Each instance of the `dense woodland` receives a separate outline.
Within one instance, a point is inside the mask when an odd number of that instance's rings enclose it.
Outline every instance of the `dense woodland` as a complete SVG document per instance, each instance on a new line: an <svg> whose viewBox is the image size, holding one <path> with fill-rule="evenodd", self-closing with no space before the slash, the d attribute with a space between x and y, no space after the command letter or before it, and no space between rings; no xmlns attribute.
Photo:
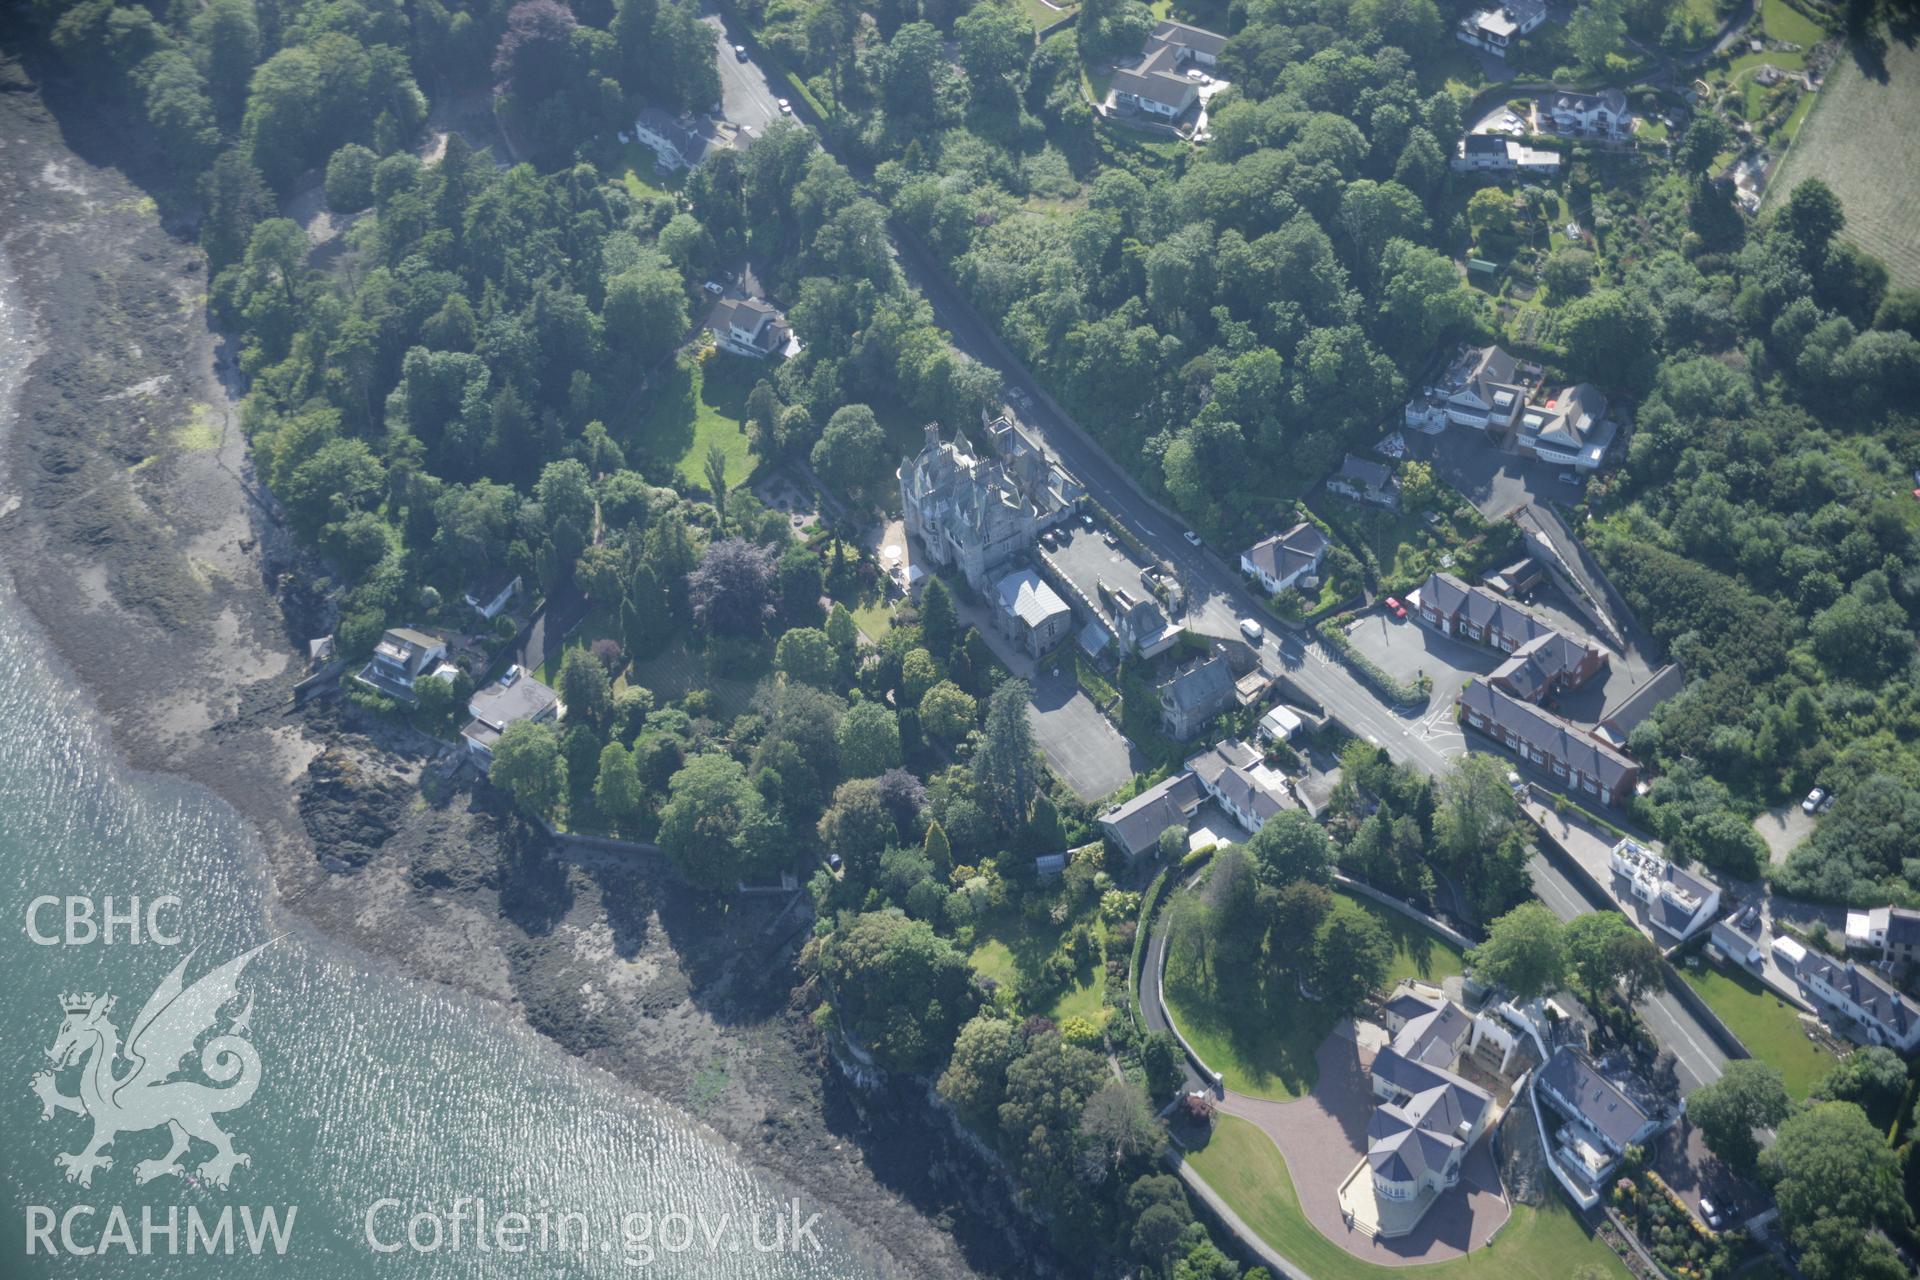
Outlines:
<svg viewBox="0 0 1920 1280"><path fill-rule="evenodd" d="M1166 1135L1152 1113L1180 1079L1173 1052L1124 1009L1137 910L1092 841L1088 809L1062 792L1035 755L1025 701L937 582L867 645L846 606L874 575L833 528L805 535L727 480L723 458L690 484L647 424L711 272L749 257L806 346L753 385L745 417L760 462L802 457L854 513L885 498L899 420L969 424L1000 395L994 374L953 351L891 259L888 220L924 239L1016 351L1111 450L1209 534L1241 538L1380 430L1439 347L1506 335L1454 264L1469 242L1518 233L1540 212L1449 173L1462 105L1436 68L1448 19L1430 0L1250 0L1192 15L1230 34L1209 146L1143 141L1095 120L1081 89L1151 25L1137 0L1091 0L1074 27L1036 45L1029 17L1001 0L773 0L739 15L822 108L830 156L807 128L780 123L742 152L721 151L671 194L623 181L608 139L642 105L703 109L718 96L711 33L685 0L401 4L395 0L229 0L153 5L40 3L49 43L99 93L148 128L173 180L155 195L198 220L215 320L237 339L256 468L330 575L342 651L363 654L386 627L432 618L486 570L512 569L543 593L578 589L609 624L558 667L565 727L518 725L499 742L493 779L534 817L659 840L693 884L717 890L794 865L796 849L839 856L810 883L821 923L804 959L824 1025L885 1067L920 1073L1012 1164L1060 1243L1094 1261L1191 1279L1235 1275L1156 1162ZM1640 814L1679 853L1741 875L1765 866L1750 817L1821 782L1839 797L1814 838L1776 876L1786 889L1841 901L1920 900L1920 504L1907 493L1920 462L1920 300L1839 239L1845 211L1813 185L1749 226L1710 175L1726 141L1705 121L1665 157L1572 156L1605 235L1554 254L1544 275L1553 322L1526 354L1602 386L1632 416L1618 471L1588 489L1591 545L1644 625L1688 667L1688 685L1633 742L1658 779ZM1285 827L1221 870L1227 946L1356 1002L1379 980L1369 925L1323 900L1329 859L1387 889L1488 921L1526 897L1525 851L1498 766L1433 781L1352 747L1328 834ZM1676 5L1595 0L1543 56L1604 70L1625 33L1675 46L1696 34ZM632 667L677 645L754 685L737 703L705 688L658 700ZM418 158L434 111L477 96L525 162L502 168L454 131L432 161ZM1016 925L1054 940L1017 990L980 978L968 956L982 940ZM319 258L284 208L316 190L344 235ZM1040 1013L1091 971L1105 1021ZM445 733L467 701L461 686L430 691L414 719ZM1037 880L1033 855L1081 848L1057 883Z"/></svg>

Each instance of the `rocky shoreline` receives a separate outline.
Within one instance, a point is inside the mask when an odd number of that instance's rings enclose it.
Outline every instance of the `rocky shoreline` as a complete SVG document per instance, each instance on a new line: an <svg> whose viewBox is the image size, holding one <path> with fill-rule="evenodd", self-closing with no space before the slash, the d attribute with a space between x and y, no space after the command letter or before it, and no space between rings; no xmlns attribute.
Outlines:
<svg viewBox="0 0 1920 1280"><path fill-rule="evenodd" d="M306 639L325 626L308 570L250 469L221 338L207 326L205 262L177 212L155 204L167 181L142 138L37 60L0 55L0 242L37 331L37 352L0 453L0 554L19 596L103 717L130 767L199 781L233 804L259 834L275 909L395 970L481 995L592 1063L706 1123L751 1159L832 1207L909 1276L1042 1272L1018 1215L909 1082L859 1094L833 1069L808 1016L814 1000L791 966L793 923L782 900L711 904L659 868L612 856L562 857L490 796L433 768L435 744L370 721L350 707L293 708Z"/></svg>

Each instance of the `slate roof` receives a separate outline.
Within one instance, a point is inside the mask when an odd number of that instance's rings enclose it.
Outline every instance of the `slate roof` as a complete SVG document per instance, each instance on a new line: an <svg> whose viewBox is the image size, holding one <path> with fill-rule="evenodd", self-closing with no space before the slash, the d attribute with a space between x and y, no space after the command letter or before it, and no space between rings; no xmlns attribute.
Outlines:
<svg viewBox="0 0 1920 1280"><path fill-rule="evenodd" d="M1247 550L1244 555L1261 572L1274 579L1283 579L1302 571L1311 570L1328 549L1329 543L1324 533L1311 522L1302 521L1284 532L1268 537Z"/></svg>
<svg viewBox="0 0 1920 1280"><path fill-rule="evenodd" d="M1037 631L1051 619L1071 612L1070 608L1034 570L1026 568L1007 575L997 585L996 590L1002 609Z"/></svg>
<svg viewBox="0 0 1920 1280"><path fill-rule="evenodd" d="M1381 490L1393 485L1393 476L1391 470L1383 465L1347 453L1336 476L1370 490Z"/></svg>
<svg viewBox="0 0 1920 1280"><path fill-rule="evenodd" d="M1637 771L1637 766L1621 753L1592 739L1567 722L1488 683L1484 678L1476 677L1469 682L1460 700L1463 706L1483 716L1546 755L1597 780L1609 790L1617 792Z"/></svg>
<svg viewBox="0 0 1920 1280"><path fill-rule="evenodd" d="M1234 679L1226 657L1218 654L1186 668L1158 687L1162 701L1177 710L1185 712L1220 707L1233 697Z"/></svg>
<svg viewBox="0 0 1920 1280"><path fill-rule="evenodd" d="M1186 761L1187 768L1208 788L1224 797L1232 806L1262 822L1287 808L1298 807L1290 794L1267 785L1251 771L1264 760L1261 753L1243 741L1225 740Z"/></svg>
<svg viewBox="0 0 1920 1280"><path fill-rule="evenodd" d="M1429 1169L1444 1170L1462 1145L1461 1134L1470 1131L1493 1101L1488 1093L1448 1070L1407 1056L1394 1046L1378 1052L1372 1064L1373 1075L1407 1096L1378 1106L1369 1120L1367 1159L1376 1176L1397 1182L1412 1182ZM1428 1017L1440 1017L1440 1011L1430 1009Z"/></svg>
<svg viewBox="0 0 1920 1280"><path fill-rule="evenodd" d="M1612 705L1604 709L1598 727L1618 743L1624 744L1633 730L1650 717L1659 704L1679 693L1685 684L1684 668L1678 663L1668 663L1650 676L1647 681L1624 695Z"/></svg>
<svg viewBox="0 0 1920 1280"><path fill-rule="evenodd" d="M517 582L519 575L509 568L503 568L491 572L476 580L467 593L466 599L483 604L490 603Z"/></svg>
<svg viewBox="0 0 1920 1280"><path fill-rule="evenodd" d="M1539 1078L1561 1101L1574 1107L1581 1119L1617 1151L1621 1151L1638 1136L1644 1126L1653 1118L1617 1084L1607 1079L1585 1055L1563 1045L1542 1069Z"/></svg>
<svg viewBox="0 0 1920 1280"><path fill-rule="evenodd" d="M1870 1019L1889 1031L1894 1039L1904 1041L1916 1023L1920 1023L1920 1006L1888 984L1870 968L1849 962L1840 962L1810 951L1808 960L1799 967L1802 977L1818 976L1831 987L1845 995L1864 1011Z"/></svg>
<svg viewBox="0 0 1920 1280"><path fill-rule="evenodd" d="M1920 946L1920 911L1896 907L1889 910L1887 933L1887 943L1891 946Z"/></svg>
<svg viewBox="0 0 1920 1280"><path fill-rule="evenodd" d="M1208 797L1200 781L1189 771L1168 778L1126 802L1100 815L1100 821L1129 856L1136 856L1152 846L1168 826L1186 827L1193 811Z"/></svg>
<svg viewBox="0 0 1920 1280"><path fill-rule="evenodd" d="M1508 660L1490 674L1490 679L1507 685L1512 692L1530 701L1537 701L1552 688L1562 674L1579 668L1594 650L1589 646L1558 632L1549 631L1535 636L1514 650Z"/></svg>
<svg viewBox="0 0 1920 1280"><path fill-rule="evenodd" d="M1161 20L1154 29L1151 38L1164 43L1190 48L1196 52L1217 58L1227 42L1227 37L1209 30L1171 20Z"/></svg>

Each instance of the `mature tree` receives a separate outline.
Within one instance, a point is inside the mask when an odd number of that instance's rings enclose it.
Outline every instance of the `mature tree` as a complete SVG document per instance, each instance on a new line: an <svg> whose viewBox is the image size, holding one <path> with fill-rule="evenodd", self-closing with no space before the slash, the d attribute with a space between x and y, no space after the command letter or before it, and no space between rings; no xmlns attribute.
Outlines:
<svg viewBox="0 0 1920 1280"><path fill-rule="evenodd" d="M1393 948L1378 920L1370 913L1346 898L1337 898L1314 934L1313 986L1319 995L1334 1009L1352 1010L1378 990L1385 979Z"/></svg>
<svg viewBox="0 0 1920 1280"><path fill-rule="evenodd" d="M839 756L842 772L850 778L876 777L901 763L901 749L898 719L892 711L879 702L856 702L842 719L838 734Z"/></svg>
<svg viewBox="0 0 1920 1280"><path fill-rule="evenodd" d="M919 602L922 640L929 652L943 659L950 655L958 632L958 622L949 590L939 577L931 576L922 584Z"/></svg>
<svg viewBox="0 0 1920 1280"><path fill-rule="evenodd" d="M1891 1124L1906 1092L1907 1078L1905 1063L1892 1050L1882 1046L1856 1048L1832 1068L1812 1090L1814 1100L1851 1102L1861 1107L1876 1127L1884 1128Z"/></svg>
<svg viewBox="0 0 1920 1280"><path fill-rule="evenodd" d="M817 823L817 833L822 845L845 860L847 877L855 884L870 883L883 849L897 838L897 829L892 815L880 799L875 781L869 777L841 783L834 791L832 801Z"/></svg>
<svg viewBox="0 0 1920 1280"><path fill-rule="evenodd" d="M941 680L926 691L919 704L919 713L922 730L933 740L950 746L960 741L973 728L977 712L977 702L950 680Z"/></svg>
<svg viewBox="0 0 1920 1280"><path fill-rule="evenodd" d="M956 1028L973 1013L979 1001L967 957L925 923L894 913L873 913L860 916L828 938L820 950L819 967L841 1029L871 1050L882 1066L907 1071L923 1070L937 1063L953 1042Z"/></svg>
<svg viewBox="0 0 1920 1280"><path fill-rule="evenodd" d="M1170 824L1159 833L1155 845L1156 855L1164 862L1170 863L1178 861L1188 852L1189 834L1187 826L1183 824Z"/></svg>
<svg viewBox="0 0 1920 1280"><path fill-rule="evenodd" d="M842 671L847 672L853 670L858 655L859 639L858 628L850 612L843 603L836 601L827 616L826 633Z"/></svg>
<svg viewBox="0 0 1920 1280"><path fill-rule="evenodd" d="M788 631L781 636L775 647L775 665L787 678L822 688L831 688L837 666L825 631L811 627L799 627Z"/></svg>
<svg viewBox="0 0 1920 1280"><path fill-rule="evenodd" d="M829 484L841 489L860 489L875 478L885 454L885 434L872 410L865 405L855 404L842 407L833 414L813 448L810 460L815 471Z"/></svg>
<svg viewBox="0 0 1920 1280"><path fill-rule="evenodd" d="M1761 1061L1749 1059L1726 1062L1720 1078L1696 1090L1687 1100L1689 1114L1712 1152L1743 1177L1752 1174L1759 1156L1758 1130L1777 1126L1788 1116L1792 1105L1779 1070Z"/></svg>
<svg viewBox="0 0 1920 1280"><path fill-rule="evenodd" d="M1572 301L1560 313L1557 334L1566 348L1569 363L1585 377L1612 385L1641 385L1651 372L1653 344L1658 332L1658 321L1644 301L1621 290L1599 289Z"/></svg>
<svg viewBox="0 0 1920 1280"><path fill-rule="evenodd" d="M1471 950L1468 957L1474 974L1482 980L1505 987L1518 1001L1525 1001L1558 989L1564 983L1567 969L1567 952L1564 926L1547 906L1529 901L1491 922L1485 942Z"/></svg>
<svg viewBox="0 0 1920 1280"><path fill-rule="evenodd" d="M923 850L936 874L944 877L951 872L953 865L951 845L944 829L938 821L928 823Z"/></svg>
<svg viewBox="0 0 1920 1280"><path fill-rule="evenodd" d="M601 752L594 789L595 804L599 811L618 828L625 827L638 811L642 796L641 785L632 753L616 741L607 744Z"/></svg>
<svg viewBox="0 0 1920 1280"><path fill-rule="evenodd" d="M1325 828L1302 810L1289 809L1276 815L1261 826L1248 843L1248 848L1259 869L1260 878L1269 885L1280 886L1301 878L1323 884L1330 880L1334 861L1334 848ZM1180 847L1184 853L1185 830L1180 832Z"/></svg>
<svg viewBox="0 0 1920 1280"><path fill-rule="evenodd" d="M681 277L662 256L648 255L607 282L601 317L608 356L624 361L647 366L667 355L687 334L688 320L685 286Z"/></svg>
<svg viewBox="0 0 1920 1280"><path fill-rule="evenodd" d="M1565 926L1565 946L1574 979L1589 999L1596 1000L1613 990L1616 983L1625 983L1629 1002L1636 1001L1642 992L1660 982L1661 964L1658 949L1626 917L1615 911L1597 911L1579 916Z"/></svg>
<svg viewBox="0 0 1920 1280"><path fill-rule="evenodd" d="M718 634L757 635L774 614L774 560L770 550L736 537L711 542L688 581L689 600L695 619Z"/></svg>
<svg viewBox="0 0 1920 1280"><path fill-rule="evenodd" d="M1542 268L1542 277L1555 300L1562 300L1582 296L1590 290L1596 267L1595 257L1589 250L1574 248L1560 248L1553 252ZM1710 113L1701 113L1700 118L1718 119Z"/></svg>
<svg viewBox="0 0 1920 1280"><path fill-rule="evenodd" d="M991 1137L997 1125L999 1105L1005 1100L1005 1078L1007 1069L1021 1052L1022 1045L1017 1025L989 1012L977 1015L963 1027L955 1040L951 1060L936 1084L940 1094L968 1124Z"/></svg>
<svg viewBox="0 0 1920 1280"><path fill-rule="evenodd" d="M1480 753L1462 756L1440 783L1434 830L1437 849L1450 866L1463 875L1469 873L1480 859L1493 852L1519 819L1518 804L1506 779L1507 767L1500 759Z"/></svg>
<svg viewBox="0 0 1920 1280"><path fill-rule="evenodd" d="M824 572L820 557L802 544L796 543L782 553L776 568L780 616L791 626L814 626L821 621L820 598L824 588ZM844 670L851 670L850 651L843 653L830 619L826 636L832 647L835 664ZM836 604L844 612L844 606Z"/></svg>
<svg viewBox="0 0 1920 1280"><path fill-rule="evenodd" d="M489 774L490 780L512 797L521 808L535 817L549 820L555 816L566 791L566 779L557 730L551 723L521 720L510 724L495 743Z"/></svg>
<svg viewBox="0 0 1920 1280"><path fill-rule="evenodd" d="M328 163L324 183L326 201L330 210L339 213L350 213L365 209L373 200L373 173L377 158L371 150L356 143L346 145L335 151Z"/></svg>
<svg viewBox="0 0 1920 1280"><path fill-rule="evenodd" d="M1732 148L1735 140L1731 129L1716 111L1704 110L1695 113L1677 148L1676 157L1685 171L1698 178L1707 176L1718 156Z"/></svg>
<svg viewBox="0 0 1920 1280"><path fill-rule="evenodd" d="M1127 1080L1111 1080L1088 1098L1080 1118L1080 1133L1089 1142L1108 1168L1115 1171L1148 1165L1157 1160L1166 1148L1167 1134L1145 1092L1139 1085Z"/></svg>
<svg viewBox="0 0 1920 1280"><path fill-rule="evenodd" d="M1030 1036L1026 1052L1007 1069L1006 1099L1000 1107L1000 1127L1003 1149L1014 1159L1028 1185L1038 1190L1059 1189L1065 1197L1081 1178L1079 1122L1087 1100L1110 1078L1105 1060L1049 1031Z"/></svg>
<svg viewBox="0 0 1920 1280"><path fill-rule="evenodd" d="M566 650L563 657L558 682L560 699L567 708L570 720L577 719L597 726L606 723L612 709L612 691L606 668L586 647L575 646Z"/></svg>
<svg viewBox="0 0 1920 1280"><path fill-rule="evenodd" d="M973 760L972 773L979 794L1004 831L1013 832L1023 827L1043 775L1028 713L1031 691L1025 682L1014 678L1001 684L990 698L983 735Z"/></svg>
<svg viewBox="0 0 1920 1280"><path fill-rule="evenodd" d="M1828 1238L1822 1222L1835 1221L1858 1237L1874 1226L1899 1227L1911 1218L1903 1197L1900 1157L1857 1105L1845 1102L1817 1102L1782 1121L1777 1128L1775 1143L1759 1156L1760 1174L1771 1187L1789 1238L1802 1247ZM1844 1271L1820 1279L1841 1280Z"/></svg>
<svg viewBox="0 0 1920 1280"><path fill-rule="evenodd" d="M717 891L729 888L746 876L770 870L779 857L778 826L768 814L761 794L750 784L742 766L730 757L713 751L693 756L668 782L668 798L661 811L658 841L685 879L695 887Z"/></svg>
<svg viewBox="0 0 1920 1280"><path fill-rule="evenodd" d="M496 50L492 68L499 85L529 104L564 93L574 69L570 43L577 26L573 13L561 0L521 0L508 11L507 27Z"/></svg>

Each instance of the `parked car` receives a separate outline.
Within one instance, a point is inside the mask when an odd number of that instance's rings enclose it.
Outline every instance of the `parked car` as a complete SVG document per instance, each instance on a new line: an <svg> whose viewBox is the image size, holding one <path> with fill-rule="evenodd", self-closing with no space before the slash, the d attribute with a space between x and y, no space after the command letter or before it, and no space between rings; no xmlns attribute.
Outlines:
<svg viewBox="0 0 1920 1280"><path fill-rule="evenodd" d="M1196 547L1202 546L1203 542L1200 536L1192 530L1188 530L1183 533L1183 537L1192 545Z"/></svg>
<svg viewBox="0 0 1920 1280"><path fill-rule="evenodd" d="M733 49L734 55L738 61L743 62L748 61L748 50L743 44L734 44Z"/></svg>
<svg viewBox="0 0 1920 1280"><path fill-rule="evenodd" d="M829 853L827 860L828 865L831 870L836 873L841 871L843 864L843 860L841 855L837 853Z"/></svg>
<svg viewBox="0 0 1920 1280"><path fill-rule="evenodd" d="M1239 622L1239 629L1248 642L1256 647L1262 643L1264 636L1264 629L1259 622L1251 618L1241 618Z"/></svg>
<svg viewBox="0 0 1920 1280"><path fill-rule="evenodd" d="M1811 815L1821 810L1828 799L1828 793L1821 786L1814 786L1807 795L1801 805L1804 814Z"/></svg>
<svg viewBox="0 0 1920 1280"><path fill-rule="evenodd" d="M1388 611L1398 620L1405 620L1408 615L1404 604L1395 597L1390 596L1385 599L1384 603Z"/></svg>
<svg viewBox="0 0 1920 1280"><path fill-rule="evenodd" d="M1701 1215L1709 1227L1715 1230L1719 1230L1722 1224L1721 1214L1718 1209L1710 1199L1703 1196L1700 1202Z"/></svg>
<svg viewBox="0 0 1920 1280"><path fill-rule="evenodd" d="M1583 483L1583 478L1579 473L1572 471L1564 471L1558 474L1558 479L1563 483L1577 487Z"/></svg>
<svg viewBox="0 0 1920 1280"><path fill-rule="evenodd" d="M1111 548L1117 548L1119 544L1118 536L1110 530L1102 532L1102 540Z"/></svg>
<svg viewBox="0 0 1920 1280"><path fill-rule="evenodd" d="M781 114L792 115L792 107L790 101L784 98L777 99L777 105Z"/></svg>
<svg viewBox="0 0 1920 1280"><path fill-rule="evenodd" d="M1095 522L1094 517L1089 513L1082 513L1080 520L1083 527L1090 530L1094 528Z"/></svg>

